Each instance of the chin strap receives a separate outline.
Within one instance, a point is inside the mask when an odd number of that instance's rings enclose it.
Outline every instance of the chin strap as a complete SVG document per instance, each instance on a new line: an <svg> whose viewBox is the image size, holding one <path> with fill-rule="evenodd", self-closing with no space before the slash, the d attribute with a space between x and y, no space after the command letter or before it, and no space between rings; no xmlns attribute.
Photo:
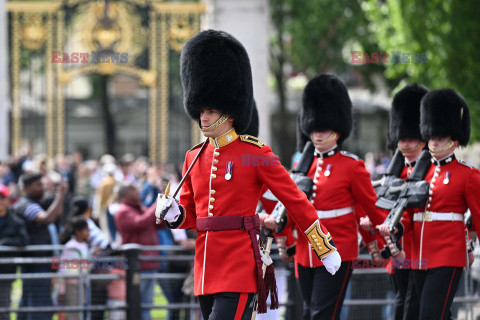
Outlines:
<svg viewBox="0 0 480 320"><path fill-rule="evenodd" d="M229 117L228 115L224 114L222 114L220 118L211 125L208 127L204 129L201 129L202 132L210 132L214 130L226 121Z"/></svg>
<svg viewBox="0 0 480 320"><path fill-rule="evenodd" d="M316 144L320 146L321 146L326 144L332 141L336 138L337 138L338 134L338 133L335 132L333 130L330 135L325 139L318 143ZM313 140L312 133L311 135L310 133L310 137L313 142Z"/></svg>
<svg viewBox="0 0 480 320"><path fill-rule="evenodd" d="M452 140L449 141L449 142L444 145L444 146L434 150L430 147L430 143L429 145L429 149L432 154L436 154L444 152L444 151L449 149L454 146L455 142Z"/></svg>
<svg viewBox="0 0 480 320"><path fill-rule="evenodd" d="M412 148L401 148L398 142L398 145L397 145L399 149L402 153L407 153L416 151L422 148L422 142L424 141L420 141L417 145Z"/></svg>

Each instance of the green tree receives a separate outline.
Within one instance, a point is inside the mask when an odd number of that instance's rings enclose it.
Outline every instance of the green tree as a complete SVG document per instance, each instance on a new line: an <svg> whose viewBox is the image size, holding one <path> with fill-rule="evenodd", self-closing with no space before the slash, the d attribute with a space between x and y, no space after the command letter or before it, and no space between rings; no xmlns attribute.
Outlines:
<svg viewBox="0 0 480 320"><path fill-rule="evenodd" d="M472 0L431 0L427 1L399 0L380 1L376 0L367 0L362 3L362 7L369 21L369 31L375 38L379 46L386 52L399 51L407 53L427 53L428 63L390 63L386 64L385 76L390 79L404 79L407 83L416 82L424 84L431 89L446 87L452 88L460 92L468 100L472 116L472 140L480 140L480 83L478 79L480 75L480 63L476 60L480 55L480 24L478 20L478 1Z"/></svg>
<svg viewBox="0 0 480 320"><path fill-rule="evenodd" d="M287 95L286 82L290 75L302 72L309 77L321 72L331 72L336 73L345 78L342 74L352 74L351 57L350 48L359 48L363 51L370 52L379 51L373 36L368 33L368 22L358 0L340 0L336 1L322 0L310 0L306 1L292 0L270 0L270 8L273 30L270 43L270 69L275 80L275 91L277 98L278 110L274 117L272 128L275 139L274 144L282 162L288 161L295 150L295 117L289 114L286 107ZM382 73L385 66L378 64L369 64L355 70L363 76L363 83L371 87L370 75L374 73Z"/></svg>

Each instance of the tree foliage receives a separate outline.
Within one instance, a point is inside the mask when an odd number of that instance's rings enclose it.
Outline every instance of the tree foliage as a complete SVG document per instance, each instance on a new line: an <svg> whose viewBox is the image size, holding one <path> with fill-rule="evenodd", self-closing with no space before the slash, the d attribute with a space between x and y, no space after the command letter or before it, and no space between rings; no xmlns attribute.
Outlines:
<svg viewBox="0 0 480 320"><path fill-rule="evenodd" d="M431 89L446 87L452 88L460 92L468 100L472 116L472 140L480 140L480 83L478 79L480 75L480 63L476 60L480 53L480 23L478 19L478 1L472 0L459 1L451 0L431 0L427 1L405 0L390 0L386 1L369 0L362 2L362 7L369 22L369 31L374 37L379 46L386 52L397 51L416 53L427 52L428 63L390 63L386 64L385 76L390 79L404 79L407 83L418 82L424 84Z"/></svg>

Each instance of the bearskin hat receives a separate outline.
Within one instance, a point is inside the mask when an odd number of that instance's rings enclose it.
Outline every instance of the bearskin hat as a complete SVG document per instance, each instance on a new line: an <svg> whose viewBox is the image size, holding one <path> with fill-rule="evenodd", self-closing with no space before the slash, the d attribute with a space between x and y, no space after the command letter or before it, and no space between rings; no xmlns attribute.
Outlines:
<svg viewBox="0 0 480 320"><path fill-rule="evenodd" d="M303 95L303 110L301 114L300 127L303 133L309 137L313 131L331 130L337 132L340 136L338 142L340 144L349 136L352 129L352 104L345 84L336 75L330 74L319 74L310 80L304 90Z"/></svg>
<svg viewBox="0 0 480 320"><path fill-rule="evenodd" d="M425 86L417 84L411 84L400 90L393 98L390 115L388 139L389 139L388 145L394 149L395 149L399 141L406 138L423 140L420 131L420 106L421 100L429 90Z"/></svg>
<svg viewBox="0 0 480 320"><path fill-rule="evenodd" d="M433 137L450 137L454 140L458 140L461 146L467 146L470 136L470 114L468 104L461 94L451 89L439 89L431 91L425 95L421 102L421 106L420 127L422 136L424 140L428 140Z"/></svg>
<svg viewBox="0 0 480 320"><path fill-rule="evenodd" d="M199 122L201 108L216 109L231 116L234 120L234 127L238 133L243 133L247 128L251 118L253 102L253 93L252 76L250 62L246 50L238 40L226 32L213 30L206 30L196 35L187 42L182 50L181 57L181 80L184 92L184 106L186 111L191 118Z"/></svg>
<svg viewBox="0 0 480 320"><path fill-rule="evenodd" d="M257 107L255 101L253 101L253 103L252 116L248 127L245 131L244 134L250 135L253 136L258 137L259 131L259 119Z"/></svg>

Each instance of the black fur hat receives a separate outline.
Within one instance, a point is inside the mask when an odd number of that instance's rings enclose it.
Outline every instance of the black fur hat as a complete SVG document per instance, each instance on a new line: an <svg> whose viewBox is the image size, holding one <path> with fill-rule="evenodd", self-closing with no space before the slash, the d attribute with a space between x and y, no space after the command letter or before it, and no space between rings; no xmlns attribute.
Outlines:
<svg viewBox="0 0 480 320"><path fill-rule="evenodd" d="M306 144L310 139L309 136L307 136L302 132L301 127L301 120L302 116L301 112L300 112L297 117L296 135L297 143L296 147L298 152L303 152L303 150Z"/></svg>
<svg viewBox="0 0 480 320"><path fill-rule="evenodd" d="M253 106L252 115L249 126L248 127L244 133L245 134L253 136L258 137L259 131L259 117L257 108L256 103L257 102L253 101Z"/></svg>
<svg viewBox="0 0 480 320"><path fill-rule="evenodd" d="M422 136L424 140L428 140L433 137L450 137L454 140L458 140L461 146L466 146L470 138L470 114L468 105L465 99L458 93L451 89L440 89L431 91L423 97L421 104L421 118L420 127Z"/></svg>
<svg viewBox="0 0 480 320"><path fill-rule="evenodd" d="M420 130L420 107L421 99L428 93L428 89L425 86L417 84L410 84L401 89L393 98L389 124L389 140L388 144L394 150L398 144L399 140L407 138L423 140Z"/></svg>
<svg viewBox="0 0 480 320"><path fill-rule="evenodd" d="M184 107L191 118L199 122L201 108L216 109L233 117L234 121L233 125L238 133L243 133L247 128L251 118L253 102L253 93L252 76L250 62L246 50L238 40L226 32L213 30L207 30L199 33L186 43L181 54L181 79L184 92Z"/></svg>
<svg viewBox="0 0 480 320"><path fill-rule="evenodd" d="M352 129L352 104L345 84L336 75L330 74L319 74L310 80L304 90L303 95L303 110L301 114L300 127L303 133L309 137L313 131L331 130L337 132L340 136L338 143L340 144L349 136Z"/></svg>

